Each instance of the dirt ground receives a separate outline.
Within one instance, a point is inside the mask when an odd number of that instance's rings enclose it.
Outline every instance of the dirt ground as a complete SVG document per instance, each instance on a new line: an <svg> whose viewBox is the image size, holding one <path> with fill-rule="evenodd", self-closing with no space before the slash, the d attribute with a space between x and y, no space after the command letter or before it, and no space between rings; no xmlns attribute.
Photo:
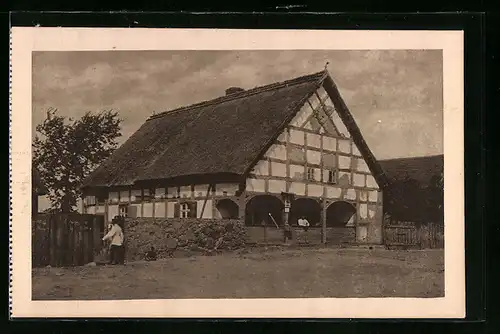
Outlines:
<svg viewBox="0 0 500 334"><path fill-rule="evenodd" d="M44 268L32 269L32 300L82 300L137 299L200 298L282 298L335 297L444 297L444 250L400 251L377 249L277 249L268 251L257 250L246 253L211 256L196 256L185 258L162 259L155 262L138 262L128 263L124 266L105 266L62 268Z"/></svg>

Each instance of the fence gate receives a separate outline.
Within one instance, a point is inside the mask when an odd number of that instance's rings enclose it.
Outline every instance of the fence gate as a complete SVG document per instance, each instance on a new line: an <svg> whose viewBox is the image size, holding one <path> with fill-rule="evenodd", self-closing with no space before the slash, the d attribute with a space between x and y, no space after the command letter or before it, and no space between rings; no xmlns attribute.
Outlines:
<svg viewBox="0 0 500 334"><path fill-rule="evenodd" d="M392 225L389 225L384 227L385 233L384 239L386 246L390 247L407 248L411 247L415 247L419 245L417 232L417 228L414 226Z"/></svg>
<svg viewBox="0 0 500 334"><path fill-rule="evenodd" d="M32 267L39 267L49 265L56 267L69 266L78 266L94 261L94 255L100 251L102 245L101 241L104 231L104 216L100 215L82 214L61 214L42 214L35 217L32 223Z"/></svg>

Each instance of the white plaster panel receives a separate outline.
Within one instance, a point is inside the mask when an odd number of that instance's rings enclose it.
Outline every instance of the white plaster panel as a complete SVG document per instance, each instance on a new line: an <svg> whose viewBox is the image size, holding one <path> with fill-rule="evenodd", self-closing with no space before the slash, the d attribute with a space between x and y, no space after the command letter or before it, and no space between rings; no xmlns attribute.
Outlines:
<svg viewBox="0 0 500 334"><path fill-rule="evenodd" d="M336 155L332 153L323 153L323 166L329 168L337 168Z"/></svg>
<svg viewBox="0 0 500 334"><path fill-rule="evenodd" d="M302 180L304 179L304 166L296 165L291 165L293 164L289 165L290 173L290 178Z"/></svg>
<svg viewBox="0 0 500 334"><path fill-rule="evenodd" d="M290 186L290 188L289 192L293 193L297 195L305 195L305 186L307 186L303 183L296 182L292 182Z"/></svg>
<svg viewBox="0 0 500 334"><path fill-rule="evenodd" d="M350 185L351 183L351 174L346 172L339 172L338 175L338 183L341 185Z"/></svg>
<svg viewBox="0 0 500 334"><path fill-rule="evenodd" d="M104 213L105 211L105 206L103 205L99 205L97 206L96 207L96 213Z"/></svg>
<svg viewBox="0 0 500 334"><path fill-rule="evenodd" d="M363 190L361 190L359 191L360 201L367 201L368 199L368 192Z"/></svg>
<svg viewBox="0 0 500 334"><path fill-rule="evenodd" d="M376 182L375 178L371 175L367 175L366 178L366 186L370 188L374 188L378 189L378 184Z"/></svg>
<svg viewBox="0 0 500 334"><path fill-rule="evenodd" d="M269 162L265 160L260 160L256 165L253 170L253 173L256 175L269 175Z"/></svg>
<svg viewBox="0 0 500 334"><path fill-rule="evenodd" d="M212 200L207 200L205 206L205 208L203 212L203 216L200 218L208 218L208 219L212 218L213 214L213 204ZM203 206L205 201L203 200L198 200L197 203L197 216L199 219L202 213Z"/></svg>
<svg viewBox="0 0 500 334"><path fill-rule="evenodd" d="M87 214L95 214L96 212L96 207L94 206L89 206L86 208Z"/></svg>
<svg viewBox="0 0 500 334"><path fill-rule="evenodd" d="M143 217L153 217L153 203L144 202L143 205Z"/></svg>
<svg viewBox="0 0 500 334"><path fill-rule="evenodd" d="M370 172L369 168L364 159L362 158L356 158L358 159L357 164L357 170L359 171L366 172Z"/></svg>
<svg viewBox="0 0 500 334"><path fill-rule="evenodd" d="M337 148L336 147L337 142L336 138L329 137L327 136L323 136L323 149L326 150L333 151L335 152Z"/></svg>
<svg viewBox="0 0 500 334"><path fill-rule="evenodd" d="M284 131L278 136L277 140L280 141L285 142L286 140L287 133L288 132Z"/></svg>
<svg viewBox="0 0 500 334"><path fill-rule="evenodd" d="M357 241L361 242L365 242L367 240L368 234L367 226L363 225L359 226L357 226L356 233L356 235Z"/></svg>
<svg viewBox="0 0 500 334"><path fill-rule="evenodd" d="M356 198L356 191L354 189L350 188L351 189L347 189L347 190L344 197L346 198L344 199L355 200Z"/></svg>
<svg viewBox="0 0 500 334"><path fill-rule="evenodd" d="M290 132L290 142L296 144L300 145L304 145L304 132L299 130L291 129Z"/></svg>
<svg viewBox="0 0 500 334"><path fill-rule="evenodd" d="M275 144L270 147L270 149L266 152L265 156L270 157L272 158L286 161L286 156L287 154L285 145L277 144Z"/></svg>
<svg viewBox="0 0 500 334"><path fill-rule="evenodd" d="M175 210L175 206L176 202L167 202L167 218L174 218Z"/></svg>
<svg viewBox="0 0 500 334"><path fill-rule="evenodd" d="M217 184L216 187L216 195L217 195L221 196L225 194L228 196L234 196L237 191L238 191L239 187L237 184L233 184L227 183L229 184Z"/></svg>
<svg viewBox="0 0 500 334"><path fill-rule="evenodd" d="M330 186L326 186L326 194L327 198L334 199L336 199L340 197L341 193L341 188Z"/></svg>
<svg viewBox="0 0 500 334"><path fill-rule="evenodd" d="M271 162L271 172L273 176L277 176L286 177L286 164L283 163Z"/></svg>
<svg viewBox="0 0 500 334"><path fill-rule="evenodd" d="M166 217L165 208L165 202L163 201L159 202L155 202L155 217L159 218L163 218Z"/></svg>
<svg viewBox="0 0 500 334"><path fill-rule="evenodd" d="M308 184L308 196L318 197L322 197L323 195L323 188L325 188L321 185L312 184Z"/></svg>
<svg viewBox="0 0 500 334"><path fill-rule="evenodd" d="M376 191L369 191L369 200L370 202L374 202L376 203L378 199L378 192Z"/></svg>
<svg viewBox="0 0 500 334"><path fill-rule="evenodd" d="M342 135L346 137L346 138L350 138L350 136L349 132L347 128L338 114L336 110L331 113L331 118L336 127L340 133Z"/></svg>
<svg viewBox="0 0 500 334"><path fill-rule="evenodd" d="M329 170L323 170L322 173L322 182L328 182L329 172Z"/></svg>
<svg viewBox="0 0 500 334"><path fill-rule="evenodd" d="M353 182L354 186L363 187L365 186L365 175L363 174L358 174L354 173L353 176Z"/></svg>
<svg viewBox="0 0 500 334"><path fill-rule="evenodd" d="M286 190L286 182L282 180L268 180L268 191L272 193L278 193L285 192Z"/></svg>
<svg viewBox="0 0 500 334"><path fill-rule="evenodd" d="M341 156L340 154L338 158L339 164L339 168L344 169L350 169L351 165L351 158L346 156Z"/></svg>
<svg viewBox="0 0 500 334"><path fill-rule="evenodd" d="M309 99L309 103L310 102L313 109L317 109L320 105L320 102L317 96L315 95L317 94L313 94Z"/></svg>
<svg viewBox="0 0 500 334"><path fill-rule="evenodd" d="M135 214L136 219L141 217L141 204L131 204L129 207L129 211L130 211L129 215L131 214Z"/></svg>
<svg viewBox="0 0 500 334"><path fill-rule="evenodd" d="M321 169L315 168L314 169L314 180L319 181L321 180Z"/></svg>
<svg viewBox="0 0 500 334"><path fill-rule="evenodd" d="M249 178L246 181L246 190L256 192L265 192L265 180Z"/></svg>
<svg viewBox="0 0 500 334"><path fill-rule="evenodd" d="M308 103L306 102L290 123L290 125L300 127L308 118L312 113L313 112Z"/></svg>
<svg viewBox="0 0 500 334"><path fill-rule="evenodd" d="M359 150L358 149L357 145L353 143L352 147L352 151L353 155L360 156L361 156L361 154Z"/></svg>
<svg viewBox="0 0 500 334"><path fill-rule="evenodd" d="M307 136L307 145L313 147L320 148L321 146L321 137L320 135L308 133Z"/></svg>
<svg viewBox="0 0 500 334"><path fill-rule="evenodd" d="M361 218L364 219L368 218L368 208L367 204L360 204L359 209L360 210L359 213Z"/></svg>
<svg viewBox="0 0 500 334"><path fill-rule="evenodd" d="M368 217L371 218L375 218L376 213L376 209L372 208L373 207L368 207Z"/></svg>
<svg viewBox="0 0 500 334"><path fill-rule="evenodd" d="M345 153L351 153L351 142L350 140L340 139L338 141L339 147L339 151Z"/></svg>
<svg viewBox="0 0 500 334"><path fill-rule="evenodd" d="M309 150L308 149L306 153L307 161L308 163L313 164L319 165L321 161L321 152L317 151Z"/></svg>
<svg viewBox="0 0 500 334"><path fill-rule="evenodd" d="M119 214L119 209L118 205L108 205L108 221L110 221L116 216Z"/></svg>
<svg viewBox="0 0 500 334"><path fill-rule="evenodd" d="M328 94L324 88L322 87L320 87L317 91L318 94L320 98L324 101L325 99L328 95Z"/></svg>

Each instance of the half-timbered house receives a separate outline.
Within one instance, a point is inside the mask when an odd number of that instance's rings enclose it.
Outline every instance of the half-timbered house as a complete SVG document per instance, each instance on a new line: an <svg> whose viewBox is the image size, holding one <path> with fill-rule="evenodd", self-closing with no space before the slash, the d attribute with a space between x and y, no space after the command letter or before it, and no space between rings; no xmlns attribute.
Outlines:
<svg viewBox="0 0 500 334"><path fill-rule="evenodd" d="M225 95L215 99L151 116L115 153L88 177L84 183L85 209L87 213L104 214L107 220L118 214L136 217L240 218L249 226L265 224L281 226L286 220L295 226L299 216L306 216L313 227L333 228L345 231L359 242L382 243L382 190L387 182L380 166L370 150L327 69L318 73L247 90L235 87L228 88Z"/></svg>

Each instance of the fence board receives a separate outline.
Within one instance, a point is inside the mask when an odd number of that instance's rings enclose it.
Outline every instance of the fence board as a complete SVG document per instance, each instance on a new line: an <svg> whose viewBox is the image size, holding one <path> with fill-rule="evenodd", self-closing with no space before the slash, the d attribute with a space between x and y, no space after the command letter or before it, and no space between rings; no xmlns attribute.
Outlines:
<svg viewBox="0 0 500 334"><path fill-rule="evenodd" d="M405 248L412 247L417 247L422 249L433 248L444 248L444 233L442 224L436 223L418 223L394 221L384 227L384 241L387 247L401 247Z"/></svg>
<svg viewBox="0 0 500 334"><path fill-rule="evenodd" d="M101 246L100 240L101 238L100 234L104 231L104 216L73 214L54 214L46 215L42 214L34 217L32 229L32 265L35 267L45 266L49 264L52 266L75 266L84 264L93 261L96 250L100 250Z"/></svg>

